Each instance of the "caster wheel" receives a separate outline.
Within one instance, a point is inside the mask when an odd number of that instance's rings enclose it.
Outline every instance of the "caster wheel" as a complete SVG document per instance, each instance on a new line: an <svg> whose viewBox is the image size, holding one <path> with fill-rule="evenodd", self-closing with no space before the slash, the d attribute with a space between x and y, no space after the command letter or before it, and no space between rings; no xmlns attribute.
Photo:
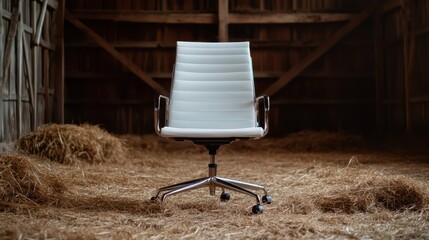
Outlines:
<svg viewBox="0 0 429 240"><path fill-rule="evenodd" d="M272 203L272 199L270 195L264 195L262 198L262 202L267 204L271 204Z"/></svg>
<svg viewBox="0 0 429 240"><path fill-rule="evenodd" d="M222 192L221 196L220 197L221 201L229 201L230 199L230 194L225 192Z"/></svg>
<svg viewBox="0 0 429 240"><path fill-rule="evenodd" d="M254 205L252 208L252 213L255 214L262 214L264 211L264 207L260 204L256 204L258 205Z"/></svg>

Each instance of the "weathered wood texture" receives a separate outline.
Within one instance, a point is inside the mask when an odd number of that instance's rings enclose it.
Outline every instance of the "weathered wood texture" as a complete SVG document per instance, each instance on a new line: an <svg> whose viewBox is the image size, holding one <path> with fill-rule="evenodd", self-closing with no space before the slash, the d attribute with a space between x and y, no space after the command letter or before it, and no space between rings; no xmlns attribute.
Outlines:
<svg viewBox="0 0 429 240"><path fill-rule="evenodd" d="M384 131L390 131L395 130L400 132L417 133L429 133L429 69L427 66L429 63L429 47L427 43L429 42L429 0L423 0L419 1L413 0L393 0L384 5L390 7L383 12L380 25L381 36L380 36L382 48L378 50L379 54L378 65L379 71L379 93L381 101L379 114L381 120L384 124L382 126Z"/></svg>
<svg viewBox="0 0 429 240"><path fill-rule="evenodd" d="M56 29L50 26L57 21L55 13L59 3L55 0L0 0L0 7L1 20L0 25L1 44L0 79L0 151L5 151L12 147L14 140L26 133L47 122L52 122L52 116L58 109L62 110L64 105L53 104L54 93L57 99L63 97L61 90L54 92L54 87L64 78L53 79L51 72L54 65L52 55L54 47L51 43L51 39ZM36 29L41 32L38 36ZM62 66L54 66L59 69Z"/></svg>
<svg viewBox="0 0 429 240"><path fill-rule="evenodd" d="M66 10L104 40L103 44L69 22L65 22L65 115L66 121L75 123L88 122L101 125L114 132L121 133L153 133L153 98L159 91L139 79L138 74L110 55L115 51L126 58L168 91L174 62L176 41L250 41L258 95L269 89L273 105L271 115L271 134L280 135L303 129L373 132L377 129L404 131L406 126L404 52L423 47L429 27L427 23L428 0L409 0L410 21L424 21L419 28L413 28L419 24L410 24L408 42L412 43L415 38L415 45L404 48L402 17L402 0L380 0L377 9L371 8L375 1L325 0L282 0L264 1L242 0L200 1L194 0L174 1L170 0L154 1L75 0L67 2ZM409 99L408 115L410 128L428 129L428 92L425 88L427 52L415 50L409 57L407 68Z"/></svg>

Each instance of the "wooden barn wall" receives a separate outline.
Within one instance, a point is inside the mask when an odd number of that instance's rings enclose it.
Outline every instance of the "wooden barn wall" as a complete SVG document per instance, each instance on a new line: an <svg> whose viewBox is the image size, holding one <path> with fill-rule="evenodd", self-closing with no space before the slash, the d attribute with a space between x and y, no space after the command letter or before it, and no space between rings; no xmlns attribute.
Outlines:
<svg viewBox="0 0 429 240"><path fill-rule="evenodd" d="M383 46L376 51L379 69L377 72L377 99L379 111L377 118L378 124L388 131L398 131L412 133L429 133L429 42L429 0L407 0L405 1L387 1L392 6L386 11L379 12L375 20L381 23L378 26L378 45Z"/></svg>
<svg viewBox="0 0 429 240"><path fill-rule="evenodd" d="M50 0L0 0L0 57L0 152L13 148L13 142L22 135L45 123L54 121L63 122L63 111L62 88L63 80L62 56L60 50L60 55L54 50L62 48L62 32L55 31L62 28L63 19L58 20L58 9L64 7L62 1Z"/></svg>
<svg viewBox="0 0 429 240"><path fill-rule="evenodd" d="M304 129L363 132L372 132L379 129L404 131L406 127L404 55L401 20L404 9L409 9L413 24L407 36L412 36L416 43L410 48L419 49L412 54L413 62L409 77L408 113L409 123L415 129L428 129L428 80L428 68L423 67L428 59L427 10L428 0L381 1L329 0L229 0L210 1L192 0L174 1L170 0L156 1L75 0L67 1L65 31L65 122L99 124L110 131L118 133L153 133L153 99L159 91L169 91L171 73L175 56L175 42L179 40L196 41L250 41L257 94L270 93L272 104L270 129L272 135L280 135ZM410 7L402 6L409 2Z"/></svg>

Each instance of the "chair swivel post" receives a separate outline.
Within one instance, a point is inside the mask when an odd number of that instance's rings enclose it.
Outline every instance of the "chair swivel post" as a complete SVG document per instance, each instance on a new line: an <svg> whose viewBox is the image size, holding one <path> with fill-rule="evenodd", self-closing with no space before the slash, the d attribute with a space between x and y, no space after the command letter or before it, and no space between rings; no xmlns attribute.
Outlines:
<svg viewBox="0 0 429 240"><path fill-rule="evenodd" d="M217 173L217 164L215 162L215 155L211 155L211 163L208 164L209 171L208 169L209 177L211 178L216 177ZM215 195L215 187L216 186L210 185L209 189L210 193L210 195Z"/></svg>
<svg viewBox="0 0 429 240"><path fill-rule="evenodd" d="M211 161L210 162L208 165L209 170L208 171L209 177L212 178L217 176L217 172L216 155L218 148L219 150L220 145L213 144L205 145L205 147L208 149ZM210 185L209 188L210 195L215 195L216 188L214 185Z"/></svg>

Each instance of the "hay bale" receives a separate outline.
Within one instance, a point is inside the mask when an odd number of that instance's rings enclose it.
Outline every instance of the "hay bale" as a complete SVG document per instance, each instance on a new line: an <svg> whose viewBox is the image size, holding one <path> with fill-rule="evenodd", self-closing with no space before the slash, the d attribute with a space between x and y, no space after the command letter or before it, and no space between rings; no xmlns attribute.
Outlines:
<svg viewBox="0 0 429 240"><path fill-rule="evenodd" d="M355 150L366 146L365 140L361 137L356 135L344 133L337 132L315 131L305 130L300 132L296 133L289 134L287 137L283 138L280 144L283 148L292 151L336 151Z"/></svg>
<svg viewBox="0 0 429 240"><path fill-rule="evenodd" d="M65 185L54 175L50 174L48 170L38 164L32 159L26 156L15 154L0 154L0 209L7 207L18 207L23 204L30 205L46 204L51 205L57 205L63 198L63 193L66 189Z"/></svg>
<svg viewBox="0 0 429 240"><path fill-rule="evenodd" d="M113 162L124 158L125 151L121 141L104 130L97 126L85 124L80 126L69 124L52 124L40 126L36 131L27 134L17 140L16 146L18 150L28 154L32 154L52 160L60 163L71 164L81 161L91 163Z"/></svg>

